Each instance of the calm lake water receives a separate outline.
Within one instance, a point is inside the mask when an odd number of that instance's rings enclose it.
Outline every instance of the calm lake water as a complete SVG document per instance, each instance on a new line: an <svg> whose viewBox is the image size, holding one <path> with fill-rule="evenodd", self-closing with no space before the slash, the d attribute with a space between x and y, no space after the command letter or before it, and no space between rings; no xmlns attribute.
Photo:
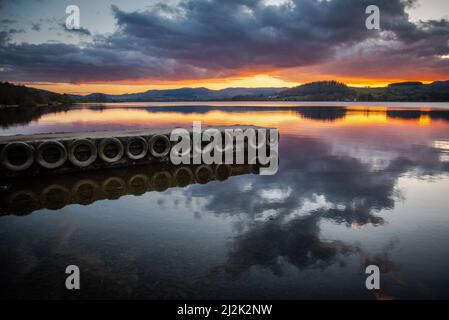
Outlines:
<svg viewBox="0 0 449 320"><path fill-rule="evenodd" d="M0 135L58 132L191 126L192 121L202 121L204 125L224 125L247 124L280 128L280 168L275 176L259 176L250 167L234 166L228 176L210 181L195 176L197 168L185 168L194 176L176 180L178 167L147 167L1 183L0 222L0 290L2 298L143 298L158 299L203 298L264 299L347 298L366 299L449 298L449 105L405 104L362 106L313 107L307 104L297 107L295 103L262 105L258 103L213 103L208 106L184 103L172 104L131 104L85 105L70 109L50 110L0 110ZM381 268L381 290L372 292L365 288L365 267L374 264ZM81 273L81 291L65 290L65 267L71 264L79 266Z"/></svg>

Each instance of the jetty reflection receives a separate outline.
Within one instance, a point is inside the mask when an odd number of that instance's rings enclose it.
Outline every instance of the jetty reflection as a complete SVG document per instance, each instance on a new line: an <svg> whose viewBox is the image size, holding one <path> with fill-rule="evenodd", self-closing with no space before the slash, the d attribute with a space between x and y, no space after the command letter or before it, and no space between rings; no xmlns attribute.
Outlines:
<svg viewBox="0 0 449 320"><path fill-rule="evenodd" d="M256 165L227 165L223 164L217 165L191 165L177 166L169 164L160 164L123 169L115 169L66 175L59 175L43 177L36 179L13 179L3 182L0 191L0 215L25 215L41 209L58 210L68 205L75 204L88 205L100 200L115 200L126 195L142 195L148 192L162 192L170 188L183 187L194 184L206 184L212 181L223 181L233 176L258 173L260 168Z"/></svg>

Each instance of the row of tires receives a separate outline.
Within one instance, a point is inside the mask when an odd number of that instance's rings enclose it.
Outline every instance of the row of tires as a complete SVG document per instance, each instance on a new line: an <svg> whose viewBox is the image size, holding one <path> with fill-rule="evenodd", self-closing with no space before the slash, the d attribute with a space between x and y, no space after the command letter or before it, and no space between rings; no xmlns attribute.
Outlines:
<svg viewBox="0 0 449 320"><path fill-rule="evenodd" d="M39 143L36 148L32 145L25 142L12 142L6 145L2 150L0 154L0 161L2 166L11 171L24 171L31 167L35 161L42 167L46 169L56 169L64 165L68 161L77 167L81 168L88 167L99 158L106 163L114 163L122 160L124 156L131 160L139 160L143 159L149 155L154 158L164 158L169 154L171 147L171 143L168 137L164 135L154 135L147 140L143 137L139 136L131 137L125 139L124 143L119 138L106 138L98 140L82 139L76 139L65 145L61 141L49 140Z"/></svg>

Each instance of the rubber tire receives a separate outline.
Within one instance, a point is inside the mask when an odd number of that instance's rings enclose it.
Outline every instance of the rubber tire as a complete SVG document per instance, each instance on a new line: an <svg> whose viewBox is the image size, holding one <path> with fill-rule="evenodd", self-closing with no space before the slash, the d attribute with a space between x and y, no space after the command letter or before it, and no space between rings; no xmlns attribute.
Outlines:
<svg viewBox="0 0 449 320"><path fill-rule="evenodd" d="M171 143L168 137L164 135L153 135L149 140L149 150L151 155L156 158L162 158L166 156L170 153L171 147ZM166 147L163 152L158 152L154 150L153 146L157 141L163 139L166 143Z"/></svg>
<svg viewBox="0 0 449 320"><path fill-rule="evenodd" d="M123 158L124 152L124 147L122 143L119 139L115 138L106 138L101 140L98 149L99 158L108 163L113 163L118 161ZM108 143L113 143L117 145L119 150L116 156L112 158L107 157L104 153L104 149Z"/></svg>
<svg viewBox="0 0 449 320"><path fill-rule="evenodd" d="M52 141L46 141L40 144L37 149L36 154L36 162L41 166L47 169L54 169L58 168L64 164L67 160L67 151L64 145L58 141ZM55 146L59 149L61 153L61 157L58 161L54 163L50 163L45 160L43 156L43 153L47 147L52 147L50 146Z"/></svg>
<svg viewBox="0 0 449 320"><path fill-rule="evenodd" d="M28 144L24 142L11 142L6 145L3 149L0 155L0 161L2 165L2 166L11 171L17 172L19 171L23 171L31 167L34 162L35 157L34 154L34 148ZM28 157L25 163L18 165L11 164L8 160L8 150L14 147L19 147L17 146L24 147Z"/></svg>
<svg viewBox="0 0 449 320"><path fill-rule="evenodd" d="M144 138L139 136L134 136L136 137L130 137L127 141L125 149L126 156L130 159L133 160L139 160L145 158L148 152L148 143ZM130 148L131 144L136 141L140 141L143 145L143 149L144 149L141 154L135 155L131 153Z"/></svg>
<svg viewBox="0 0 449 320"><path fill-rule="evenodd" d="M68 156L70 162L74 165L81 168L86 167L92 164L97 158L98 151L94 143L87 139L77 139L70 143L69 147ZM80 145L83 145L81 144L87 145L91 151L91 156L85 161L81 161L77 159L74 153L76 148Z"/></svg>

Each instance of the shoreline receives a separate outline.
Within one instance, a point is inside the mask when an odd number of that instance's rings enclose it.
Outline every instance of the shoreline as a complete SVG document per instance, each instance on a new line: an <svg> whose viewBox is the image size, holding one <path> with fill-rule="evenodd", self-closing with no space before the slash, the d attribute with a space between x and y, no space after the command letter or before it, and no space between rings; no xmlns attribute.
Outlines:
<svg viewBox="0 0 449 320"><path fill-rule="evenodd" d="M76 107L91 106L113 107L128 108L161 107L187 107L191 106L200 107L258 107L262 108L267 107L326 107L341 107L359 109L375 107L379 108L392 109L398 108L407 110L412 109L429 108L436 109L449 110L449 102L354 102L320 101L187 101L165 102L150 101L144 102L130 102L98 102L74 103L71 105Z"/></svg>

